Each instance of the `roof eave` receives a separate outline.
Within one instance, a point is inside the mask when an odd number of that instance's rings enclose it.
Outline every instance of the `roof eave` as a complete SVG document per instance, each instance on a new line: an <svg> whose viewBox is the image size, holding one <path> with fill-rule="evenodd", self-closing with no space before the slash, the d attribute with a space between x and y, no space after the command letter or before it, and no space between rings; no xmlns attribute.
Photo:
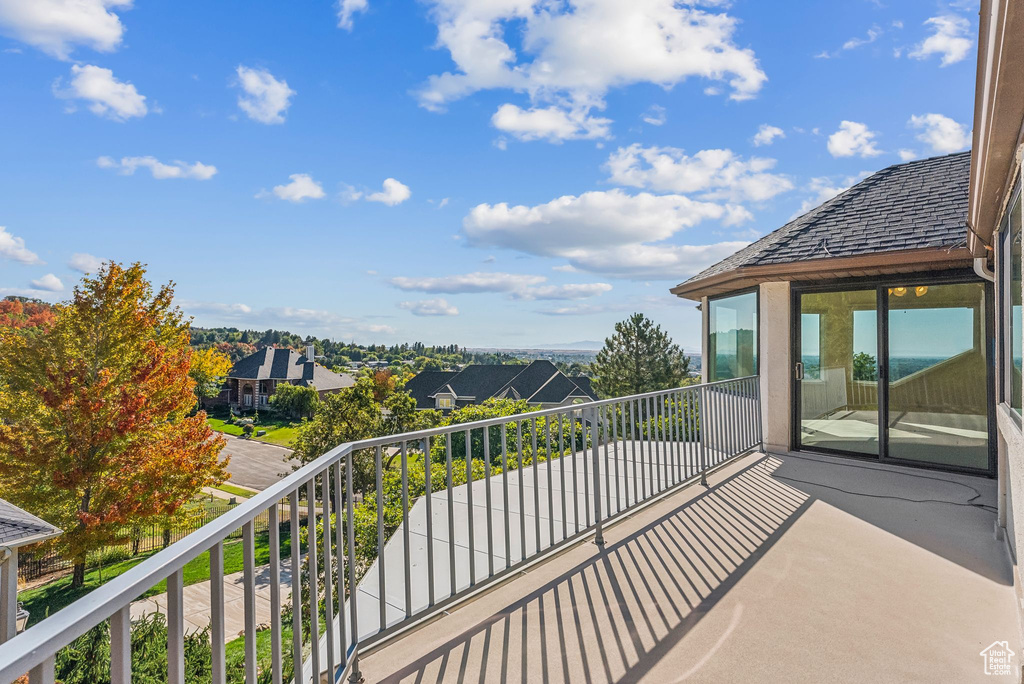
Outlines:
<svg viewBox="0 0 1024 684"><path fill-rule="evenodd" d="M746 288L763 282L792 280L797 281L888 274L908 273L939 268L955 268L971 266L971 253L964 247L933 248L877 252L849 257L832 257L775 264L747 266L716 274L697 281L687 281L670 289L671 294L698 302L704 296L709 296Z"/></svg>

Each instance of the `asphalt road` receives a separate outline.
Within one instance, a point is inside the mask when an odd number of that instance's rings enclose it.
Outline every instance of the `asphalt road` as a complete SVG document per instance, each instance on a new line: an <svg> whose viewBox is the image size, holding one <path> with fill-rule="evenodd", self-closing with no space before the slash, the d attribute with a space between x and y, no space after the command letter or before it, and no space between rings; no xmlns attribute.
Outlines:
<svg viewBox="0 0 1024 684"><path fill-rule="evenodd" d="M230 483L255 489L263 490L291 472L293 462L288 460L291 450L257 441L244 439L224 434L227 443L222 452L222 456L230 456L228 470L231 474Z"/></svg>

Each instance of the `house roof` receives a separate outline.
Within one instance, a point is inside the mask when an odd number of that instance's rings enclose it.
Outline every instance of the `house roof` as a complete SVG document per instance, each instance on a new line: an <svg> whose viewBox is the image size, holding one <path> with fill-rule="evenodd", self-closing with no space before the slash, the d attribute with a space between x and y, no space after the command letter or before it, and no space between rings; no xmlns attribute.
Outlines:
<svg viewBox="0 0 1024 684"><path fill-rule="evenodd" d="M425 371L412 378L405 387L416 400L418 408L432 408L437 394L449 393L461 400L470 400L479 403L489 398L507 398L528 401L532 403L561 403L572 398L596 399L588 379L580 384L566 376L550 361L539 360L526 365L470 365L460 372Z"/></svg>
<svg viewBox="0 0 1024 684"><path fill-rule="evenodd" d="M898 269L900 260L894 254L927 249L937 259L967 258L965 228L971 155L969 151L890 166L869 176L857 184L672 289L674 294L695 298L726 276L770 271L780 276L785 270L779 266L878 255L886 256Z"/></svg>
<svg viewBox="0 0 1024 684"><path fill-rule="evenodd" d="M0 498L0 547L9 547L13 548L28 544L46 540L61 534L62 530Z"/></svg>
<svg viewBox="0 0 1024 684"><path fill-rule="evenodd" d="M312 386L321 391L345 388L355 384L354 378L346 374L337 374L294 350L271 347L266 347L238 361L228 374L228 378L291 381L304 386Z"/></svg>
<svg viewBox="0 0 1024 684"><path fill-rule="evenodd" d="M434 404L430 398L438 388L444 385L459 372L457 371L423 371L407 381L404 388L416 402L418 408L433 408Z"/></svg>

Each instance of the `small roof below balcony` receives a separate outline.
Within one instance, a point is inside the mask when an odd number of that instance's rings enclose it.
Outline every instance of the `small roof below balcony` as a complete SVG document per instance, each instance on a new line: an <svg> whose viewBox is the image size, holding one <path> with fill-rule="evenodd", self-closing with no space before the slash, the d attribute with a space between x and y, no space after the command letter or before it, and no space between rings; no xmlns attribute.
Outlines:
<svg viewBox="0 0 1024 684"><path fill-rule="evenodd" d="M0 498L0 547L15 548L53 538L61 534L62 530Z"/></svg>

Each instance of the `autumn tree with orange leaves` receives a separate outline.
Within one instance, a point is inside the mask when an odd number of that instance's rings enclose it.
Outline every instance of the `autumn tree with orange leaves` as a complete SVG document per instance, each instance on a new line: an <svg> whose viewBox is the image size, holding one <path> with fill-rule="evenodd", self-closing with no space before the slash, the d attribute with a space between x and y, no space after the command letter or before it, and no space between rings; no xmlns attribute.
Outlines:
<svg viewBox="0 0 1024 684"><path fill-rule="evenodd" d="M225 466L218 458L225 441L209 429L203 412L192 414L195 405L194 382L190 377L189 323L172 303L173 283L153 291L140 264L125 267L109 262L75 289L72 301L55 306L51 325L32 334L10 327L0 329L0 375L6 380L0 388L0 490L5 498L63 528L62 546L74 565L73 586L83 584L87 553L117 539L122 526L174 514L203 488L225 480Z"/></svg>

